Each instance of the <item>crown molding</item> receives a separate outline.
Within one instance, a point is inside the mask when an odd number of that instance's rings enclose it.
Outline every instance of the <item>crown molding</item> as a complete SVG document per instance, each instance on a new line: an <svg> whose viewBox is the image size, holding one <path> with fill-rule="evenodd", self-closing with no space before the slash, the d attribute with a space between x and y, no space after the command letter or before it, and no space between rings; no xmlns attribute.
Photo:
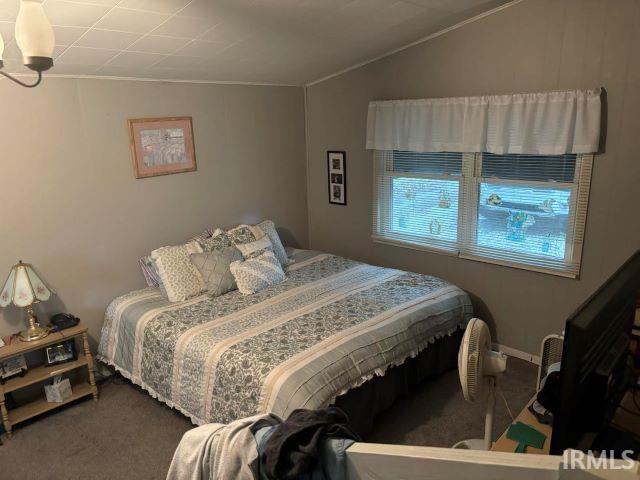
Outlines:
<svg viewBox="0 0 640 480"><path fill-rule="evenodd" d="M53 78L76 79L106 80L144 82L167 83L211 84L228 85L257 86L274 87L294 87L301 88L305 85L271 83L265 82L220 81L210 80L168 79L157 78L137 77L107 76L99 75L84 75L60 74L50 73L43 76L43 84L46 79ZM18 77L36 77L36 75L25 73L17 73L12 75Z"/></svg>

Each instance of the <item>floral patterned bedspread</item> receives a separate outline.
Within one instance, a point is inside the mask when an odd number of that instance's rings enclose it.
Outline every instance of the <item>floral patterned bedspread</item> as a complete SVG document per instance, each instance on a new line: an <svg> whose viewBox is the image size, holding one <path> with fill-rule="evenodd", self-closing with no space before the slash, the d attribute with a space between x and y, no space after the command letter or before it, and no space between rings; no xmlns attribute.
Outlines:
<svg viewBox="0 0 640 480"><path fill-rule="evenodd" d="M295 408L320 408L331 404L337 396L413 356L437 338L450 334L466 324L472 313L470 299L460 288L435 277L368 265L337 256L304 250L291 250L295 262L286 269L286 281L246 297L235 291L216 297L203 295L178 303L168 303L157 289L144 289L118 297L107 308L97 358L113 366L125 376L148 391L152 396L181 411L197 424L216 422L226 423L235 419L269 411L285 417Z"/></svg>

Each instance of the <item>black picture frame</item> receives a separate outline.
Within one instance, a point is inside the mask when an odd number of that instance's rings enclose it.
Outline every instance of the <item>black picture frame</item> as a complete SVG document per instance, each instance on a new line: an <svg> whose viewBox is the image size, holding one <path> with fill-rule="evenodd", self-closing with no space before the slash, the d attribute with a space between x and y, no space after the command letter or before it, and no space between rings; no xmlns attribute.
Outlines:
<svg viewBox="0 0 640 480"><path fill-rule="evenodd" d="M70 339L50 346L45 348L45 364L48 366L52 366L66 363L77 360L78 356L74 339Z"/></svg>
<svg viewBox="0 0 640 480"><path fill-rule="evenodd" d="M347 189L346 158L346 152L339 150L331 150L327 152L327 176L329 204L347 206Z"/></svg>

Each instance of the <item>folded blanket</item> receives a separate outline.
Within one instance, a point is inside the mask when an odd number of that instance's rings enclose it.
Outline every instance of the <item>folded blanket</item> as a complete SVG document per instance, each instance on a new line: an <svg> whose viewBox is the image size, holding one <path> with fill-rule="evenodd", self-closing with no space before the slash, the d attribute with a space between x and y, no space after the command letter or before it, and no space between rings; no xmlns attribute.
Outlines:
<svg viewBox="0 0 640 480"><path fill-rule="evenodd" d="M224 479L253 480L255 473L251 467L258 464L258 453L253 433L256 429L278 424L282 421L277 416L270 414L261 414L237 420L226 425L222 424L209 424L195 428L185 433L176 450L166 480L201 480Z"/></svg>

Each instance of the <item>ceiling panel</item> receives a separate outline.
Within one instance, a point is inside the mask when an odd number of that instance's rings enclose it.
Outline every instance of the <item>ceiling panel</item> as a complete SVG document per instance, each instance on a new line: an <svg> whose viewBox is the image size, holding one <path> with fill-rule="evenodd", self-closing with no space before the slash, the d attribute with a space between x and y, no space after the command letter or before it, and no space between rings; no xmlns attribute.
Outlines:
<svg viewBox="0 0 640 480"><path fill-rule="evenodd" d="M108 65L137 68L147 68L168 57L165 55L153 53L133 52L125 51L112 58L108 63Z"/></svg>
<svg viewBox="0 0 640 480"><path fill-rule="evenodd" d="M144 10L153 12L169 14L173 14L184 8L188 4L190 0L124 0L118 4L121 7L140 10Z"/></svg>
<svg viewBox="0 0 640 480"><path fill-rule="evenodd" d="M50 21L53 25L70 26L91 27L104 15L110 10L109 6L90 4L83 4L60 0L47 0L44 5L45 11Z"/></svg>
<svg viewBox="0 0 640 480"><path fill-rule="evenodd" d="M204 17L191 17L179 15L175 15L169 19L164 23L154 30L154 34L169 36L192 39L197 38L211 28L219 23L218 18Z"/></svg>
<svg viewBox="0 0 640 480"><path fill-rule="evenodd" d="M148 33L168 19L170 15L151 12L127 9L117 7L112 9L99 20L94 27L98 28L139 33Z"/></svg>
<svg viewBox="0 0 640 480"><path fill-rule="evenodd" d="M57 45L70 45L80 39L80 37L88 31L88 28L84 27L60 26L53 26L54 33Z"/></svg>
<svg viewBox="0 0 640 480"><path fill-rule="evenodd" d="M74 44L78 46L97 48L106 48L120 50L125 49L141 38L143 38L141 34L128 32L114 31L95 28L89 30L80 38ZM62 42L56 42L62 44L69 44Z"/></svg>
<svg viewBox="0 0 640 480"><path fill-rule="evenodd" d="M204 81L251 82L302 85L388 52L508 2L504 0L43 0L45 10L54 27L56 42L53 68L47 75L92 75ZM25 70L20 63L21 54L12 37L20 0L0 0L0 32L5 40L5 71L24 74Z"/></svg>
<svg viewBox="0 0 640 480"><path fill-rule="evenodd" d="M191 40L187 39L170 37L166 36L152 35L146 35L131 45L128 50L151 53L172 54L183 47Z"/></svg>
<svg viewBox="0 0 640 480"><path fill-rule="evenodd" d="M72 46L68 48L56 59L56 63L74 64L79 65L83 64L94 65L100 65L105 63L112 59L119 52L116 50L112 50L100 48L89 48L76 46Z"/></svg>
<svg viewBox="0 0 640 480"><path fill-rule="evenodd" d="M9 1L11 0L6 0L4 1L0 1L0 21L15 21L19 8L19 4L18 0Z"/></svg>

